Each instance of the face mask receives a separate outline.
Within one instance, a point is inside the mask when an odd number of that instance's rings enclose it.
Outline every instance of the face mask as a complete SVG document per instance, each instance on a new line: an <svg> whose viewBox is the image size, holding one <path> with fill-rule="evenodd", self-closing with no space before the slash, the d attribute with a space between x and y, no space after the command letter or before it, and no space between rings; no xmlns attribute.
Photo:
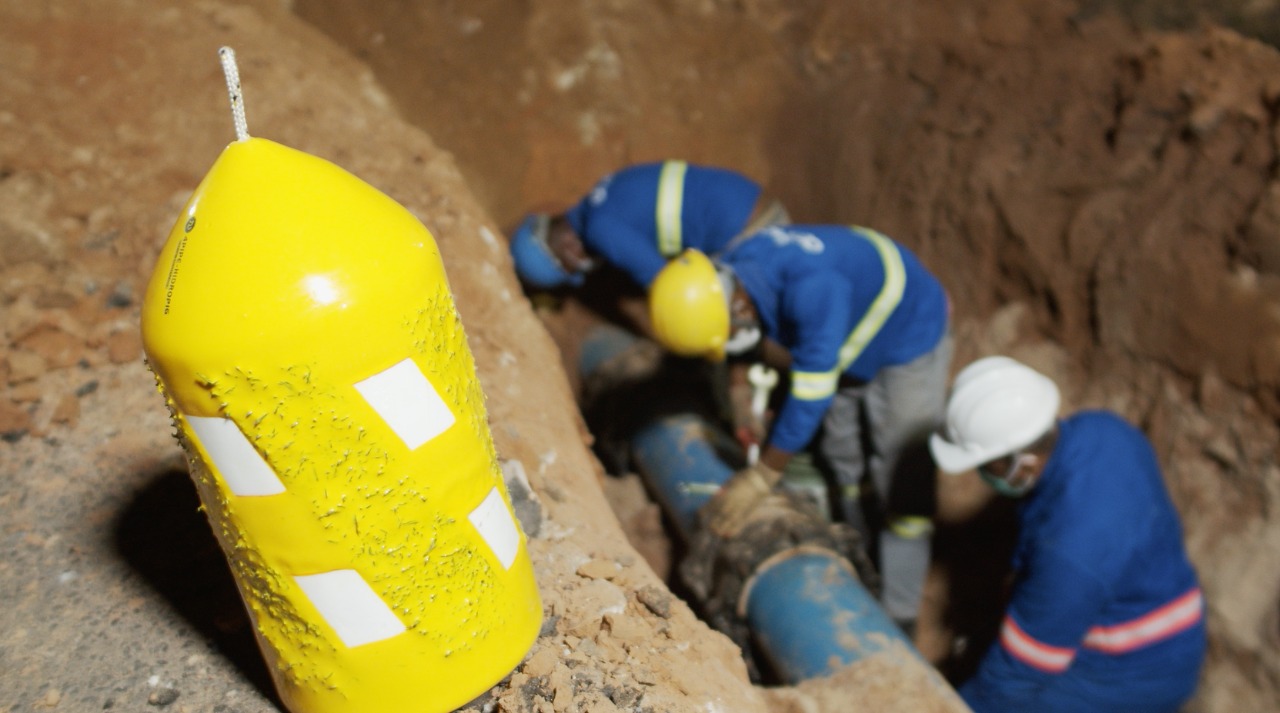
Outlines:
<svg viewBox="0 0 1280 713"><path fill-rule="evenodd" d="M749 314L749 310L743 306L742 302L747 302L746 298L738 294L737 282L731 269L723 265L717 268L717 275L721 282L730 314L730 334L724 348L725 354L729 356L742 356L749 353L762 342L763 333L758 321Z"/></svg>
<svg viewBox="0 0 1280 713"><path fill-rule="evenodd" d="M981 479L1002 496L1017 498L1026 494L1036 484L1036 479L1029 474L1023 478L1019 478L1023 469L1033 467L1036 462L1036 456L1025 453L1018 453L1010 456L1011 462L1003 478L997 476L986 468L986 464L978 466L977 471Z"/></svg>
<svg viewBox="0 0 1280 713"><path fill-rule="evenodd" d="M725 354L732 356L740 356L747 353L758 345L762 338L762 331L757 327L745 327L734 330L725 346Z"/></svg>

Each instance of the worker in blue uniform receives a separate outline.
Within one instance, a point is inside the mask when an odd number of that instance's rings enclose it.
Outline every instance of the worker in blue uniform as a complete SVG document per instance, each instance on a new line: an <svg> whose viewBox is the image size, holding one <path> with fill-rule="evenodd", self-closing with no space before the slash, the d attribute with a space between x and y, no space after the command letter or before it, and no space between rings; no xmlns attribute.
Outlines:
<svg viewBox="0 0 1280 713"><path fill-rule="evenodd" d="M789 374L789 389L765 437L758 461L735 474L703 510L711 530L731 537L747 515L778 482L791 456L812 443L835 479L840 515L870 538L883 580L882 602L887 613L910 633L917 617L930 557L936 471L928 455L928 437L941 423L952 350L948 301L942 286L906 247L871 229L829 225L770 226L733 246L715 263L697 250L687 250L660 273L650 289L650 316L658 341L674 353L720 360L727 355L750 362L758 353ZM864 499L863 480L867 475L877 497ZM867 500L876 505L869 523L863 510Z"/></svg>
<svg viewBox="0 0 1280 713"><path fill-rule="evenodd" d="M1179 518L1167 492L1153 449L1140 431L1108 411L1084 411L1059 420L1059 390L1051 379L1008 357L996 356L978 360L958 374L951 390L943 428L931 438L931 450L940 469L951 474L974 470L1000 494L1018 498L1018 531L1014 554L1015 579L997 642L985 654L975 675L958 689L976 713L1015 711L1161 713L1175 712L1194 693L1206 646L1203 598L1195 572L1186 555Z"/></svg>
<svg viewBox="0 0 1280 713"><path fill-rule="evenodd" d="M619 269L639 287L646 289L668 260L690 246L710 255L719 252L736 237L764 225L786 222L786 213L779 202L767 195L756 182L737 172L672 160L630 166L601 178L589 192L564 214L534 213L527 216L512 237L510 247L517 273L526 284L538 290L581 286L590 272L606 264Z"/></svg>

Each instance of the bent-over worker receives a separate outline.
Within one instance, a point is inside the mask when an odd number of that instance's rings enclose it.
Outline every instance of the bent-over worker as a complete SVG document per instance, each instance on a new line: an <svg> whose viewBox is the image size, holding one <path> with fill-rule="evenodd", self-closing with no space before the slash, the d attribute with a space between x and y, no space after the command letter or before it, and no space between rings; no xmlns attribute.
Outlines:
<svg viewBox="0 0 1280 713"><path fill-rule="evenodd" d="M928 454L927 438L940 425L952 348L947 297L940 283L907 248L871 229L832 225L769 226L729 249L717 263L696 250L687 250L660 272L650 291L650 316L658 341L675 353L721 360L727 355L742 359L779 354L772 364L789 370L789 390L769 430L758 462L736 473L703 510L711 528L728 537L758 500L778 483L790 458L817 438L818 453L834 473L841 515L872 541L884 584L882 599L886 612L911 634L918 612L930 557L936 473ZM878 498L875 529L864 519L862 482L867 474Z"/></svg>
<svg viewBox="0 0 1280 713"><path fill-rule="evenodd" d="M588 273L606 263L620 269L638 286L646 289L667 261L686 248L693 248L715 255L739 235L770 224L786 222L786 213L779 202L767 196L755 181L734 171L672 160L630 166L601 178L591 190L564 214L532 213L526 217L511 239L511 250L518 275L530 286L541 289L582 286Z"/></svg>

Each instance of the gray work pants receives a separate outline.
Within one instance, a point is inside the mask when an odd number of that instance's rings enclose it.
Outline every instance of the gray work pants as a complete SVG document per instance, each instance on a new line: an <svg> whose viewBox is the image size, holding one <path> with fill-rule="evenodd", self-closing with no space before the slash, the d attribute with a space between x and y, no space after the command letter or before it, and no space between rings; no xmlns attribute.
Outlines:
<svg viewBox="0 0 1280 713"><path fill-rule="evenodd" d="M936 470L928 450L928 437L942 424L953 342L949 331L931 351L908 363L882 369L866 384L839 388L824 419L819 445L821 457L832 471L837 487L839 508L844 519L860 531L869 546L875 545L883 584L882 603L888 615L899 621L914 620L918 613L931 554L932 517L935 511ZM872 516L878 532L872 533L863 508L862 487L868 474L880 511Z"/></svg>

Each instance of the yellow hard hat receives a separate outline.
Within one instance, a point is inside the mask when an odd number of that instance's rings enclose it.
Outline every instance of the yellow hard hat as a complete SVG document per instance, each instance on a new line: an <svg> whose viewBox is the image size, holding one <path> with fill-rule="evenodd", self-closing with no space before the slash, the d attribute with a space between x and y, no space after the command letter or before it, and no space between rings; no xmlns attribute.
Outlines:
<svg viewBox="0 0 1280 713"><path fill-rule="evenodd" d="M729 336L730 326L728 296L712 261L703 252L690 248L671 260L659 273L650 287L649 296L650 317L657 340L668 350L681 356L704 357L713 361L723 360L725 355L724 346Z"/></svg>

